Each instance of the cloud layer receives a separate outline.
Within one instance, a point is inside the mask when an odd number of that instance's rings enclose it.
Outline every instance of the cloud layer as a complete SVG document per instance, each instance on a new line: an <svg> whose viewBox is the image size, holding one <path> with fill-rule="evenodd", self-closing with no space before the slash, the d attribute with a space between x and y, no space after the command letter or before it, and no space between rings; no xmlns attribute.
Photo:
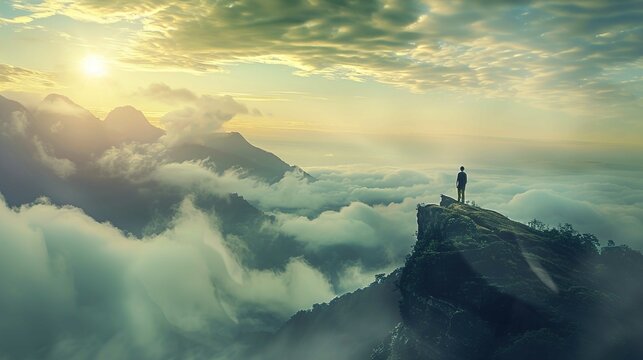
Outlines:
<svg viewBox="0 0 643 360"><path fill-rule="evenodd" d="M312 171L318 180L311 182L289 173L279 182L271 185L249 178L240 179L234 172L217 174L197 163L188 162L168 164L159 167L150 175L154 180L166 185L199 191L227 193L232 192L238 193L262 210L278 214L284 231L314 247L327 246L339 243L354 243L364 247L374 246L379 250L386 249L393 237L397 243L410 244L406 239L415 229L415 203L436 202L440 193L453 194L455 174L438 168L420 170L387 168L358 171L331 169ZM477 173L473 168L467 198L484 207L500 211L514 219L525 222L535 218L554 226L560 223L570 223L582 231L594 233L605 241L611 239L642 249L641 235L643 231L643 195L635 180L641 170L606 171L595 170L584 173L576 173L563 170L523 169L524 173L507 172L501 168L487 168ZM321 228L328 229L330 224L345 229L334 236L326 230L322 233ZM392 234L388 232L392 227L396 233Z"/></svg>
<svg viewBox="0 0 643 360"><path fill-rule="evenodd" d="M640 107L641 91L641 48L643 15L636 0L616 1L599 0L510 2L506 1L388 0L364 2L354 1L302 0L285 3L275 0L196 1L176 2L146 0L128 4L91 0L76 2L46 0L37 5L17 4L18 8L29 11L36 17L58 13L86 21L106 22L133 21L142 24L142 31L134 37L123 60L144 66L202 71L214 71L231 62L257 62L289 64L303 74L315 74L359 80L371 78L381 82L421 91L439 88L491 97L512 98L542 106L564 108L588 114L616 117Z"/></svg>
<svg viewBox="0 0 643 360"><path fill-rule="evenodd" d="M141 358L196 357L217 354L239 333L249 329L256 330L269 325L261 314L277 314L282 320L296 311L321 301L327 301L334 295L325 277L301 260L293 258L281 272L249 270L240 265L235 256L226 246L222 235L209 217L194 208L190 201L185 201L169 229L157 236L139 239L128 237L108 224L99 224L76 208L66 207L62 208L42 203L9 210L3 201L0 205L0 221L3 231L0 235L0 286L4 289L0 297L0 306L5 314L0 328L0 355L15 358L33 357L59 359L134 357Z"/></svg>

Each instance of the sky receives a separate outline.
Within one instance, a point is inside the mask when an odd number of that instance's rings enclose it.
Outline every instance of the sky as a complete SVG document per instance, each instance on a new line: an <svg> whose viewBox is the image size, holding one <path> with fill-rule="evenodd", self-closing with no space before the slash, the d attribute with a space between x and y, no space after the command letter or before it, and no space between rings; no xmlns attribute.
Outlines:
<svg viewBox="0 0 643 360"><path fill-rule="evenodd" d="M261 144L291 139L337 138L343 134L417 136L466 136L564 142L591 142L642 145L643 133L641 122L643 83L642 9L639 1L445 1L441 0L367 1L278 0L250 1L152 1L54 0L36 1L14 0L0 4L0 90L19 99L34 99L52 92L63 93L102 118L114 107L128 104L139 108L155 123L167 112L182 108L192 97L229 95L249 109L225 123L225 130L240 131ZM334 153L322 148L303 161L305 165L316 163L319 157ZM280 153L287 158L297 152Z"/></svg>

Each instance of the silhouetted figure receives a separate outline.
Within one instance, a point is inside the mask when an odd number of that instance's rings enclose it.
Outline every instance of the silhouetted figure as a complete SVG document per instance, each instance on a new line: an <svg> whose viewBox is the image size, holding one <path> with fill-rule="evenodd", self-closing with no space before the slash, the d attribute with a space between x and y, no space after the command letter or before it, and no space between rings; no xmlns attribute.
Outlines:
<svg viewBox="0 0 643 360"><path fill-rule="evenodd" d="M465 189L467 181L467 175L464 171L464 166L460 166L460 171L457 176L456 185L458 196L458 202L460 202L464 203L465 201Z"/></svg>

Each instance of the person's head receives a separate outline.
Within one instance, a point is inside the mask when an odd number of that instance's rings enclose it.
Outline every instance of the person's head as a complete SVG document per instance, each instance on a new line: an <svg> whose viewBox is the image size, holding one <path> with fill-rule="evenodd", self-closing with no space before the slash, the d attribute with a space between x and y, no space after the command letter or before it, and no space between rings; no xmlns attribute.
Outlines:
<svg viewBox="0 0 643 360"><path fill-rule="evenodd" d="M465 169L464 166L461 166L460 169L462 171L466 170Z"/></svg>

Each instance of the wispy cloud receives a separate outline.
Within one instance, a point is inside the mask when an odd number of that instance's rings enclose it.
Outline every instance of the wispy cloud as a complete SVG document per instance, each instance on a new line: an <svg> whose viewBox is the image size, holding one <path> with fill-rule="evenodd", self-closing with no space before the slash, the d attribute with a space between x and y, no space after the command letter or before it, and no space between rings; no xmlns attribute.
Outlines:
<svg viewBox="0 0 643 360"><path fill-rule="evenodd" d="M55 83L52 75L44 72L14 66L5 64L0 64L0 90L12 90L23 91L44 89L54 87Z"/></svg>
<svg viewBox="0 0 643 360"><path fill-rule="evenodd" d="M177 3L150 0L125 4L93 0L72 3L58 0L47 0L37 5L17 4L20 8L40 15L58 13L79 19L99 22L138 21L143 27L123 59L135 64L157 68L167 67L192 71L213 71L230 62L258 62L287 64L296 68L300 75L316 74L357 80L370 79L419 91L439 88L491 97L511 98L546 107L560 107L575 112L616 116L626 107L641 107L642 13L635 1L561 1L495 2L426 0L355 2L319 1L294 1L283 7L277 0L257 1L188 1Z"/></svg>

